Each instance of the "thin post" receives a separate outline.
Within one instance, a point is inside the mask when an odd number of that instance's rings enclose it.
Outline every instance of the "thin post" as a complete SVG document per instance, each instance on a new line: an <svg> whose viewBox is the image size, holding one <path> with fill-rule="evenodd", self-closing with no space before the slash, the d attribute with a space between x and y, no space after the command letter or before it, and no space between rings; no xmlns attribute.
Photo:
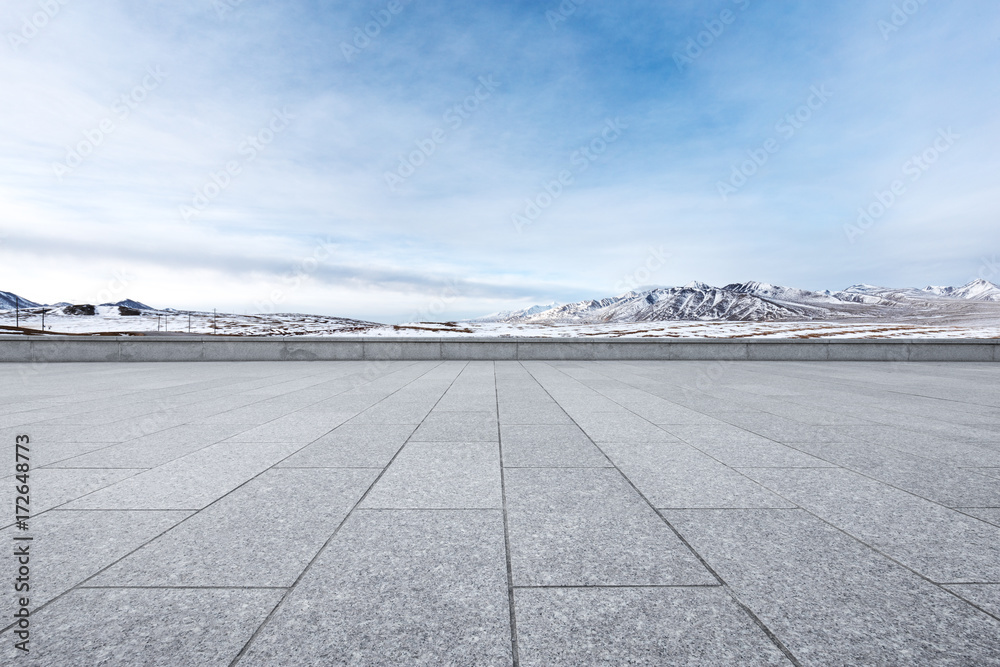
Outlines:
<svg viewBox="0 0 1000 667"><path fill-rule="evenodd" d="M19 327L19 298L16 294L15 296L16 314L16 327L20 328Z"/></svg>

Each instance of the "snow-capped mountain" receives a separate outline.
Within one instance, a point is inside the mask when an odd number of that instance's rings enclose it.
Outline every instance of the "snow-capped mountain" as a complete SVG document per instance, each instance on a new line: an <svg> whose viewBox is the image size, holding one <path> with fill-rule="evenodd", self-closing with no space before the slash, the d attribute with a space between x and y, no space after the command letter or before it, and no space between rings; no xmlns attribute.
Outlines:
<svg viewBox="0 0 1000 667"><path fill-rule="evenodd" d="M115 306L129 308L137 310L143 310L154 311L156 309L143 303L130 299L125 299L115 303L109 303L99 304L102 306Z"/></svg>
<svg viewBox="0 0 1000 667"><path fill-rule="evenodd" d="M996 302L1000 301L1000 287L988 281L981 279L977 279L961 287L944 287L928 286L922 291L941 296L980 301L991 301Z"/></svg>
<svg viewBox="0 0 1000 667"><path fill-rule="evenodd" d="M0 291L0 309L11 310L18 308L26 308L39 307L41 304L36 303L13 293Z"/></svg>
<svg viewBox="0 0 1000 667"><path fill-rule="evenodd" d="M542 306L471 320L477 322L541 323L564 324L572 323L639 322L683 320L708 321L731 321L826 320L927 317L936 317L965 312L977 302L1000 302L1000 287L978 279L961 287L919 289L913 288L894 289L867 285L855 285L838 292L818 292L757 282L734 283L718 288L696 281L680 287L632 291L617 296L550 307Z"/></svg>
<svg viewBox="0 0 1000 667"><path fill-rule="evenodd" d="M68 307L92 304L75 304L68 302L60 302L53 304L44 304L35 302L10 292L0 291L0 310L11 310L15 309L15 304L21 309L49 307L47 308L63 309ZM100 307L123 307L137 310L156 311L153 307L131 299L125 299L115 303L106 303L100 304Z"/></svg>
<svg viewBox="0 0 1000 667"><path fill-rule="evenodd" d="M558 307L559 303L553 302L552 304L544 305L536 305L525 309L510 311L502 311L481 317L470 321L475 322L512 322L519 321L525 318L533 316L551 309Z"/></svg>

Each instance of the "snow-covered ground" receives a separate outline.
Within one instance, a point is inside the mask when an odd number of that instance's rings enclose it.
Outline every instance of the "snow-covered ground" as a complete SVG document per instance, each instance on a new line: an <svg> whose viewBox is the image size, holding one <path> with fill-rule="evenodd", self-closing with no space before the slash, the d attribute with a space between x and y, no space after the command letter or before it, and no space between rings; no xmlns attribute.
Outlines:
<svg viewBox="0 0 1000 667"><path fill-rule="evenodd" d="M118 306L97 306L94 315L68 315L58 309L46 314L44 319L45 333L85 334L110 333L155 335L165 333L216 334L247 336L332 335L346 335L364 333L380 324L336 317L296 314L252 315L213 313L190 311L169 311L143 310L137 315L122 315ZM41 333L42 319L40 308L20 311L20 328L33 329ZM15 327L15 314L13 310L0 311L0 333L16 333L2 327Z"/></svg>
<svg viewBox="0 0 1000 667"><path fill-rule="evenodd" d="M95 316L46 314L46 333L87 334L215 334L235 336L369 336L392 337L507 337L550 338L569 337L696 338L1000 338L1000 320L901 322L871 321L865 322L708 322L674 321L630 323L570 324L479 322L420 322L394 326L326 316L293 314L260 315L218 314L198 312L144 311L140 316L121 316L116 307L98 306ZM31 311L22 311L20 327L41 333L41 316ZM13 311L0 311L0 333L14 333L15 315Z"/></svg>
<svg viewBox="0 0 1000 667"><path fill-rule="evenodd" d="M616 296L562 305L541 305L460 322L419 322L402 325L388 325L339 317L288 313L245 315L155 309L135 300L99 305L61 303L45 307L10 292L0 292L0 321L0 332L40 334L45 311L45 334L121 334L150 335L215 334L233 336L387 336L404 337L475 336L486 337L785 338L1000 338L1000 286L979 278L959 287L889 288L858 284L837 292L817 292L756 282L734 283L719 288L695 281L682 287L641 289ZM15 328L15 311L9 308L21 303L19 328Z"/></svg>

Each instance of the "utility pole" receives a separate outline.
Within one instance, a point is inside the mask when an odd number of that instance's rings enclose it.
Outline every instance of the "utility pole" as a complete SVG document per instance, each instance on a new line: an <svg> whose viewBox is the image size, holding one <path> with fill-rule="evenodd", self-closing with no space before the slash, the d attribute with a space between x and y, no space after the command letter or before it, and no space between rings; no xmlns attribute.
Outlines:
<svg viewBox="0 0 1000 667"><path fill-rule="evenodd" d="M189 323L188 332L190 335L191 331L191 314L189 311Z"/></svg>
<svg viewBox="0 0 1000 667"><path fill-rule="evenodd" d="M46 312L49 312L44 307L41 311L42 321L42 330L44 333L45 329L45 325L44 321Z"/></svg>
<svg viewBox="0 0 1000 667"><path fill-rule="evenodd" d="M19 327L19 298L16 294L15 296L16 312L16 327L20 328Z"/></svg>
<svg viewBox="0 0 1000 667"><path fill-rule="evenodd" d="M217 334L217 308L213 310L213 328L216 334Z"/></svg>

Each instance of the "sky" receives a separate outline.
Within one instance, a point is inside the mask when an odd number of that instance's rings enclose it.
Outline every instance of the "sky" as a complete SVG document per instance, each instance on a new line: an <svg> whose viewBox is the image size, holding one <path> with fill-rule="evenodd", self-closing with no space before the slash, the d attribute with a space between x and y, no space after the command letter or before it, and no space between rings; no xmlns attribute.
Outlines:
<svg viewBox="0 0 1000 667"><path fill-rule="evenodd" d="M158 1L6 0L0 18L0 288L39 302L98 303L130 298L161 307L245 313L304 312L388 322L458 319L539 304L605 297L643 286L758 281L824 291L861 283L891 286L960 285L978 277L1000 281L1000 85L1000 9L994 0L847 0L835 3L746 0L594 0L536 1L382 0L339 3L299 0L182 0Z"/></svg>

